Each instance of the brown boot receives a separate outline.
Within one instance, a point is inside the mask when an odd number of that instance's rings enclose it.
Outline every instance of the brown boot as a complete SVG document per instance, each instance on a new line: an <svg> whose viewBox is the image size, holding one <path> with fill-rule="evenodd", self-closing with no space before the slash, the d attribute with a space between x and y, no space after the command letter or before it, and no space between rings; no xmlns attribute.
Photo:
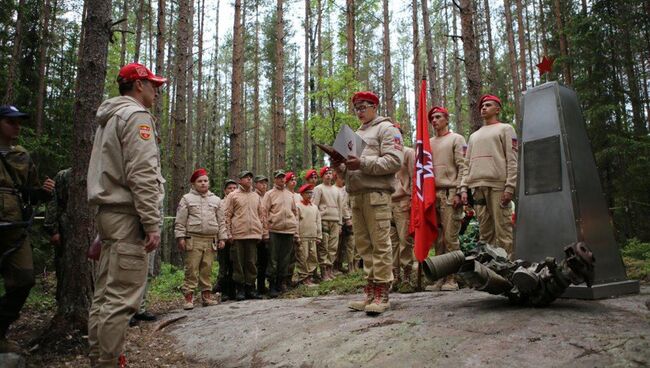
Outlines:
<svg viewBox="0 0 650 368"><path fill-rule="evenodd" d="M393 268L392 273L393 273L393 277L394 279L391 286L391 289L394 293L395 292L399 289L401 282L399 269L395 268Z"/></svg>
<svg viewBox="0 0 650 368"><path fill-rule="evenodd" d="M412 267L408 266L403 269L403 271L402 282L398 290L398 292L403 293L411 293L415 292L415 288L412 281L412 271L413 271Z"/></svg>
<svg viewBox="0 0 650 368"><path fill-rule="evenodd" d="M210 290L206 291L202 291L201 298L202 296L202 303L203 307L212 306L220 304L219 295L215 298L214 299L212 295Z"/></svg>
<svg viewBox="0 0 650 368"><path fill-rule="evenodd" d="M366 306L371 303L374 297L374 285L370 280L364 288L364 292L365 296L364 300L360 301L353 301L348 304L348 307L356 311L364 311Z"/></svg>
<svg viewBox="0 0 650 368"><path fill-rule="evenodd" d="M321 277L323 281L328 281L332 280L332 278L329 272L329 266L321 266Z"/></svg>
<svg viewBox="0 0 650 368"><path fill-rule="evenodd" d="M454 277L455 276L448 276L445 281L441 287L440 291L455 291L459 290L459 286Z"/></svg>
<svg viewBox="0 0 650 368"><path fill-rule="evenodd" d="M193 293L188 293L184 295L184 299L185 303L184 302L183 309L186 310L191 310L194 308L193 297Z"/></svg>
<svg viewBox="0 0 650 368"><path fill-rule="evenodd" d="M390 283L383 283L381 284L375 284L374 289L374 297L371 303L367 304L365 307L365 312L370 315L376 315L380 314L384 312L390 308L389 295Z"/></svg>

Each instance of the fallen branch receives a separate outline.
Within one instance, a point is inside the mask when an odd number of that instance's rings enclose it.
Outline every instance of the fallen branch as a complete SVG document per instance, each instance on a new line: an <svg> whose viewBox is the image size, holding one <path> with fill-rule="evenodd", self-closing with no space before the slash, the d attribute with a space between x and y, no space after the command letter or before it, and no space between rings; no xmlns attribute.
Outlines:
<svg viewBox="0 0 650 368"><path fill-rule="evenodd" d="M167 320L161 322L154 330L155 331L160 331L171 324L183 319L187 317L187 315L183 315L178 317L177 317Z"/></svg>

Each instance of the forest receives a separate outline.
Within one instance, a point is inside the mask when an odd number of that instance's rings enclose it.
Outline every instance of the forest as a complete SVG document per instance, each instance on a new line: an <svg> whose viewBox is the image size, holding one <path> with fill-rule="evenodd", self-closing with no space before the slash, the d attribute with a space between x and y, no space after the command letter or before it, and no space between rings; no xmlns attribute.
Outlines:
<svg viewBox="0 0 650 368"><path fill-rule="evenodd" d="M188 189L187 178L196 167L207 167L215 192L220 192L223 181L243 169L266 175L278 168L300 172L326 163L314 143L331 143L341 125L359 126L349 99L356 90L373 90L381 97L380 113L401 122L408 146L414 135L419 80L428 79L428 106L443 105L450 111L453 130L467 136L482 124L477 107L478 96L489 91L504 100L501 121L517 126L522 122L520 99L526 89L555 80L577 91L618 243L622 245L632 239L650 243L650 188L646 181L650 168L650 0L411 0L304 0L0 0L0 99L31 114L19 142L31 152L42 177L54 177L57 171L72 166L69 210L73 226L67 247L56 256L74 266L56 278L72 287L90 285L91 267L85 263L85 249L94 237L93 220L86 201L85 180L95 126L94 115L102 100L118 95L116 76L121 65L138 61L168 79L153 110L159 128L163 171L167 181L165 214L173 217L178 200ZM83 292L62 296L57 314L61 324L84 326L91 290ZM537 66L545 57L553 61L551 72L541 76Z"/></svg>

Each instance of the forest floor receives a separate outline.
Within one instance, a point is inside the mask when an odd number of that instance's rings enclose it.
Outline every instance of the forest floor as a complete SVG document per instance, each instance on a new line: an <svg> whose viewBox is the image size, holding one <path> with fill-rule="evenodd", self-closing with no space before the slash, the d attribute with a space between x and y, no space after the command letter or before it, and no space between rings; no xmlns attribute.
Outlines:
<svg viewBox="0 0 650 368"><path fill-rule="evenodd" d="M160 321L140 324L128 329L126 349L129 367L352 367L363 366L386 367L471 367L475 366L496 367L522 366L629 367L650 366L650 284L642 283L641 294L596 301L559 299L547 308L521 308L509 305L507 299L467 289L456 292L426 292L410 294L391 294L392 309L376 318L346 309L347 302L360 297L360 293L340 294L324 285L309 291L314 296L304 297L306 291L298 289L281 299L222 303L218 306L182 311L180 298L154 301L149 309L158 314ZM86 338L69 336L68 341L61 341L55 350L32 347L26 357L27 367L75 367L88 366ZM10 331L10 337L25 346L46 327L52 313L50 308L36 308L31 304ZM347 287L359 284L360 275L352 275L338 282ZM155 331L161 322L183 316L187 316L159 331Z"/></svg>

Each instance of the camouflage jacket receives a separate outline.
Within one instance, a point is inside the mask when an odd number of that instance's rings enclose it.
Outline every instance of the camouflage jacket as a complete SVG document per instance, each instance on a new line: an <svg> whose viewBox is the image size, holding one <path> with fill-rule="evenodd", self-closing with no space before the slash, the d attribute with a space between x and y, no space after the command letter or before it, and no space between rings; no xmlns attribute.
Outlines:
<svg viewBox="0 0 650 368"><path fill-rule="evenodd" d="M50 198L49 194L41 189L41 184L39 180L36 168L27 150L20 146L12 146L9 151L4 156L6 162L12 167L16 177L16 183L12 178L11 174L5 166L4 162L0 161L0 222L16 222L23 221L22 214L22 205L28 203L33 205Z"/></svg>
<svg viewBox="0 0 650 368"><path fill-rule="evenodd" d="M70 168L59 171L55 177L56 187L51 200L47 203L44 222L44 230L50 235L63 233L69 224L67 208L69 184L71 168Z"/></svg>

